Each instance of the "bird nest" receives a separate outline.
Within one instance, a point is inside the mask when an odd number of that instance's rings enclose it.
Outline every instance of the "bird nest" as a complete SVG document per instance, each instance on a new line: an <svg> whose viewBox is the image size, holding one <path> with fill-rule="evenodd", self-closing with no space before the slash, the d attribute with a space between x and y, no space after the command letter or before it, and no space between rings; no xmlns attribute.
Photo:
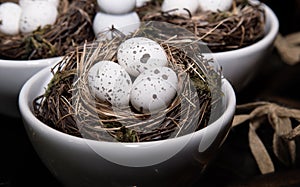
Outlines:
<svg viewBox="0 0 300 187"><path fill-rule="evenodd" d="M41 59L53 57L62 56L75 49L76 46L83 45L85 41L92 41L94 38L92 23L97 7L97 2L94 0L77 1L67 0L61 0L58 10L59 13L56 22L52 25L48 25L42 28L39 28L32 32L27 34L7 35L0 33L0 59L28 60L37 59ZM10 2L16 2L15 0Z"/></svg>
<svg viewBox="0 0 300 187"><path fill-rule="evenodd" d="M222 74L220 69L213 59L208 59L204 57L202 53L206 47L202 45L190 32L183 28L166 23L160 22L146 22L141 25L137 31L132 34L125 36L117 30L114 29L110 31L115 33L115 38L108 40L100 40L89 43L77 48L77 50L69 53L58 63L52 69L53 76L44 93L36 98L33 103L34 112L38 119L52 127L65 133L84 138L102 141L139 142L159 140L181 136L196 131L205 127L211 123L219 117L223 111L221 84ZM154 40L162 46L166 53L169 61L168 67L172 68L177 73L178 79L178 87L176 96L168 107L156 112L142 113L135 110L131 105L121 108L116 108L109 103L98 100L91 93L88 84L87 73L93 64L102 60L118 61L116 55L118 46L127 39L141 36Z"/></svg>
<svg viewBox="0 0 300 187"><path fill-rule="evenodd" d="M222 52L241 48L252 44L263 38L265 34L265 10L261 3L255 2L255 3L248 0L233 0L233 6L227 11L212 12L210 11L198 11L193 15L186 9L188 15L183 15L173 14L176 9L165 12L161 11L161 7L162 1L150 1L145 5L136 9L142 21L163 21L181 26L192 32L209 47L212 52Z"/></svg>

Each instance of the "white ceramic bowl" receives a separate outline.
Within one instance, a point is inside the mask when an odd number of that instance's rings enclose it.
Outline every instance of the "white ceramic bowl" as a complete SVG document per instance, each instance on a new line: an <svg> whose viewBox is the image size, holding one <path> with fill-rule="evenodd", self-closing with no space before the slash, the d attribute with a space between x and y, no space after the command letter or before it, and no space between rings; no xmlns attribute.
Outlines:
<svg viewBox="0 0 300 187"><path fill-rule="evenodd" d="M262 64L269 62L265 59L271 54L271 52L274 46L274 42L278 33L279 28L279 24L277 16L274 13L267 5L263 4L266 12L266 16L265 35L262 39L255 43L249 46L242 48L230 51L222 52L217 52L212 54L214 59L219 63L223 70L223 74L227 80L231 83L235 90L237 92L241 91L255 76L258 70Z"/></svg>
<svg viewBox="0 0 300 187"><path fill-rule="evenodd" d="M19 107L26 130L31 142L41 159L54 176L66 186L76 187L77 186L86 186L90 187L95 186L186 186L194 180L201 176L201 173L210 160L214 156L229 132L235 111L236 101L235 93L231 85L226 79L222 79L222 84L224 111L219 118L208 126L196 132L179 137L165 140L146 142L132 143L103 142L75 137L56 130L43 123L36 118L32 111L32 100L44 92L44 89L51 78L49 68L44 68L29 79L22 88L19 97Z"/></svg>
<svg viewBox="0 0 300 187"><path fill-rule="evenodd" d="M39 60L4 60L0 59L0 104L1 102L0 109L0 114L6 115L12 117L20 117L18 106L18 96L22 86L27 80L29 78L34 74L43 68L52 65L57 62L62 58L60 57L56 57L54 58L45 59Z"/></svg>

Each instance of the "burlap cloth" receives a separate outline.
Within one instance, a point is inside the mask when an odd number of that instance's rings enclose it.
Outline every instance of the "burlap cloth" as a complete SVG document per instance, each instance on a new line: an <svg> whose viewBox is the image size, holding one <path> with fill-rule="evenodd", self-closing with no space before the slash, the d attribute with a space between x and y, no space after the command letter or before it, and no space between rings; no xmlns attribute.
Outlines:
<svg viewBox="0 0 300 187"><path fill-rule="evenodd" d="M275 46L281 57L284 62L290 65L292 65L296 64L300 62L300 32L296 32L296 33L289 34L285 36L283 36L280 34L278 34L276 39L275 42Z"/></svg>

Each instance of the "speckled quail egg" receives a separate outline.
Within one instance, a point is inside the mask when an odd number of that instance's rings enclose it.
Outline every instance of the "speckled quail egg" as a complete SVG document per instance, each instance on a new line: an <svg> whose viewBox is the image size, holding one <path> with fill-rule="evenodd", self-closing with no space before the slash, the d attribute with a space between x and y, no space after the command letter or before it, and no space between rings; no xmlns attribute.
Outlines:
<svg viewBox="0 0 300 187"><path fill-rule="evenodd" d="M43 27L47 25L51 25L54 24L57 18L58 14L57 8L52 3L45 1L39 1L35 3L30 3L22 8L22 11L20 19L20 31L23 33L27 33L31 32L35 30L39 27Z"/></svg>
<svg viewBox="0 0 300 187"><path fill-rule="evenodd" d="M31 3L38 3L42 1L45 1L51 3L55 6L58 7L59 5L59 0L19 0L19 5L22 7L24 7Z"/></svg>
<svg viewBox="0 0 300 187"><path fill-rule="evenodd" d="M97 12L96 16L94 17L93 24L93 30L98 39L102 39L100 38L104 36L98 33L106 33L104 40L105 39L112 39L114 36L114 32L111 31L112 28L114 28L126 35L130 34L137 30L140 26L140 19L137 13L136 12L132 12L127 14L118 15L108 14L101 12Z"/></svg>
<svg viewBox="0 0 300 187"><path fill-rule="evenodd" d="M164 0L161 7L161 10L164 12L170 11L169 14L178 14L189 15L189 11L192 15L197 11L199 7L198 0ZM179 9L175 11L171 11L170 10L174 10L177 9Z"/></svg>
<svg viewBox="0 0 300 187"><path fill-rule="evenodd" d="M132 82L130 77L128 73L118 64L114 62L110 61L99 61L91 67L88 73L88 82L90 89L92 95L103 101L109 102L114 106L118 107L125 106L129 106L129 99L130 91L132 86Z"/></svg>
<svg viewBox="0 0 300 187"><path fill-rule="evenodd" d="M214 12L221 11L226 11L230 9L232 5L233 1L234 0L198 0L199 6L202 11L210 11Z"/></svg>
<svg viewBox="0 0 300 187"><path fill-rule="evenodd" d="M176 74L171 68L167 67L158 67L156 68L152 68L147 70L142 73L134 80L132 88L130 95L130 101L133 107L137 110L144 113L151 112L155 112L167 108L170 104L174 98L177 92L178 79Z"/></svg>
<svg viewBox="0 0 300 187"><path fill-rule="evenodd" d="M101 11L102 11L109 14L125 14L133 11L136 5L136 0L97 0L98 5Z"/></svg>
<svg viewBox="0 0 300 187"><path fill-rule="evenodd" d="M134 37L129 39L128 39L121 43L118 49L117 54L117 58L120 65L131 75L136 77L142 72L150 68L155 67L160 67L167 66L168 62L167 55L163 48L155 41L145 37Z"/></svg>
<svg viewBox="0 0 300 187"><path fill-rule="evenodd" d="M19 33L19 23L22 10L20 6L18 4L11 2L6 2L1 4L0 5L0 32L7 35L14 35Z"/></svg>

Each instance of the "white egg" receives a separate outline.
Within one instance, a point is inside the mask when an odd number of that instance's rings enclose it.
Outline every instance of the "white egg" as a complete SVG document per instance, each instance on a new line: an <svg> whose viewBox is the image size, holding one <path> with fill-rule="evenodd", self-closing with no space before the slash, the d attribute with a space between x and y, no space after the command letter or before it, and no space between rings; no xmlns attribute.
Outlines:
<svg viewBox="0 0 300 187"><path fill-rule="evenodd" d="M104 36L98 33L106 33L105 37L107 38L105 39L110 39L114 37L114 32L111 32L111 29L114 28L120 31L125 35L131 34L132 33L137 30L140 26L140 19L137 13L136 12L132 12L127 14L117 15L108 14L100 12L98 12L94 18L93 22L93 26L94 34L99 38Z"/></svg>
<svg viewBox="0 0 300 187"><path fill-rule="evenodd" d="M193 15L197 11L199 7L198 0L164 0L162 4L161 9L164 13L165 12L170 11L170 14L178 14L189 15L189 13L190 12ZM179 9L175 11L171 11L169 10L174 10L174 9ZM188 11L186 10L189 10L189 12Z"/></svg>
<svg viewBox="0 0 300 187"><path fill-rule="evenodd" d="M135 37L126 40L122 43L120 45L117 52L117 58L119 63L130 75L134 76L138 76L142 72L148 69L156 67L162 67L167 65L168 63L167 55L163 48L155 41L144 37Z"/></svg>
<svg viewBox="0 0 300 187"><path fill-rule="evenodd" d="M60 0L59 2L59 0L19 0L19 5L22 7L24 7L31 3L38 3L42 1L45 1L51 3L56 7L60 6L59 5Z"/></svg>
<svg viewBox="0 0 300 187"><path fill-rule="evenodd" d="M44 1L40 1L36 3L31 3L26 6L22 8L22 12L20 20L20 31L23 33L27 33L31 32L35 30L39 27L43 27L47 25L53 25L55 22L57 18L58 14L57 8L51 3Z"/></svg>
<svg viewBox="0 0 300 187"><path fill-rule="evenodd" d="M125 14L131 12L135 9L136 4L136 0L97 0L98 5L100 9L101 10L106 13L111 14Z"/></svg>
<svg viewBox="0 0 300 187"><path fill-rule="evenodd" d="M234 0L198 0L200 9L203 11L210 11L214 12L221 11L226 11L230 9L232 5L233 1Z"/></svg>
<svg viewBox="0 0 300 187"><path fill-rule="evenodd" d="M92 94L99 99L103 101L106 101L110 103L114 106L120 107L121 106L129 106L129 96L132 85L131 79L128 73L118 64L114 62L110 61L99 61L91 67L88 73L88 83Z"/></svg>
<svg viewBox="0 0 300 187"><path fill-rule="evenodd" d="M15 35L19 33L19 24L21 13L22 12L21 8L18 4L11 2L6 2L1 4L0 5L0 32L1 32L8 35Z"/></svg>
<svg viewBox="0 0 300 187"><path fill-rule="evenodd" d="M153 68L145 71L138 76L134 82L132 88L130 95L130 101L133 107L137 110L144 113L151 112L155 112L167 108L170 104L174 98L177 92L178 79L176 74L171 68L165 67L160 67L158 68Z"/></svg>
<svg viewBox="0 0 300 187"><path fill-rule="evenodd" d="M136 7L141 7L145 5L147 3L151 1L152 0L136 0Z"/></svg>

